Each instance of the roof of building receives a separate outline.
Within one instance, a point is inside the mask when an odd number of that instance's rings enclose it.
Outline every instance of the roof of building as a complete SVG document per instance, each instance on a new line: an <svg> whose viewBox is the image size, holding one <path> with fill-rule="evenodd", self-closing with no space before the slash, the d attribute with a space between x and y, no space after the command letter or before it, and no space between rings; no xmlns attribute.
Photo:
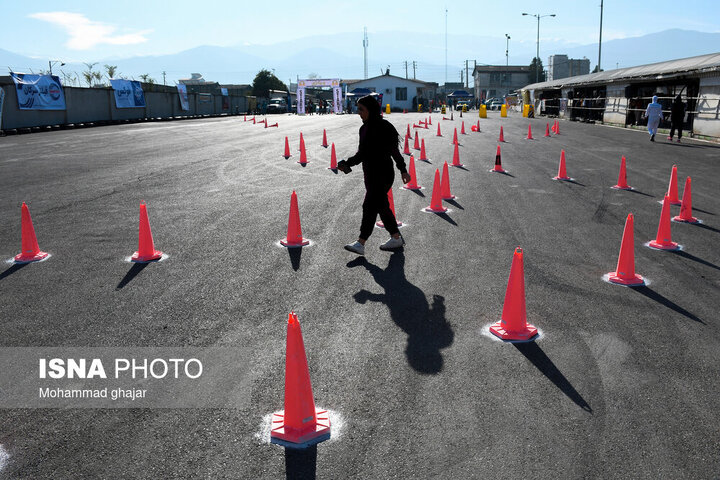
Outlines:
<svg viewBox="0 0 720 480"><path fill-rule="evenodd" d="M405 78L393 75L385 74L377 76L366 79L352 80L344 80L341 82L349 86L356 83L370 81L377 79L384 78L394 78L399 80L411 82L420 84L425 85L433 83L431 82L426 82L421 80Z"/></svg>
<svg viewBox="0 0 720 480"><path fill-rule="evenodd" d="M530 68L529 66L513 66L491 65L482 65L484 66L477 65L473 71L473 76L475 72L484 73L507 72L522 72L524 73L529 72Z"/></svg>
<svg viewBox="0 0 720 480"><path fill-rule="evenodd" d="M698 74L713 72L720 72L720 53L713 53L704 55L673 60L638 66L605 71L532 84L525 86L522 90L532 90L557 89L565 87L616 83L621 82L666 79L685 75L689 73Z"/></svg>

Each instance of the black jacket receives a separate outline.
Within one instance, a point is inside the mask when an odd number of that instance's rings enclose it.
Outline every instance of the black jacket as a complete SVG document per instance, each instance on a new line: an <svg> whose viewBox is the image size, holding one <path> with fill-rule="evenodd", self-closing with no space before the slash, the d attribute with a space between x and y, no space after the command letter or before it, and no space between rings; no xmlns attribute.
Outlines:
<svg viewBox="0 0 720 480"><path fill-rule="evenodd" d="M366 184L383 183L392 182L394 178L393 159L400 173L407 173L404 159L398 148L399 135L394 126L382 118L369 120L360 127L359 133L360 139L357 153L346 160L349 166L353 166L362 163L365 180Z"/></svg>
<svg viewBox="0 0 720 480"><path fill-rule="evenodd" d="M671 121L675 123L679 123L684 120L685 112L685 104L682 102L673 102L671 108Z"/></svg>

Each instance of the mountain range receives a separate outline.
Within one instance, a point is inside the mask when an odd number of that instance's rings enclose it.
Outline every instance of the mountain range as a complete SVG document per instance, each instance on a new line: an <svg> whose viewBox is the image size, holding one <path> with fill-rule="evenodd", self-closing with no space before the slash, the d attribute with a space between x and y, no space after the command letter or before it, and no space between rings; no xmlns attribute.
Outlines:
<svg viewBox="0 0 720 480"><path fill-rule="evenodd" d="M119 77L136 78L147 73L159 83L163 82L163 71L168 85L195 72L201 73L206 80L224 83L249 84L261 68L271 69L285 83L316 74L320 78L360 79L364 76L362 36L359 32L329 35L315 35L295 40L270 44L248 44L232 46L200 46L173 54L109 59L88 59L97 63L94 70L103 70L104 64L117 65ZM441 83L459 81L467 59L471 75L473 64L505 65L506 39L479 35L448 35L447 70L445 64L445 38L443 34L424 34L390 31L370 34L368 52L368 77L383 74L388 67L393 75L413 77L413 62L415 62L415 78ZM602 44L602 68L607 70L711 53L720 52L720 34L677 29L673 29L641 36L607 41ZM572 58L589 58L592 68L597 64L598 44L575 45L544 39L540 45L540 57L545 65L550 54L565 54ZM0 67L28 73L48 70L47 60L28 57L0 49ZM513 65L528 65L535 54L536 42L514 42L511 38L507 62ZM64 82L72 84L70 77L77 77L76 85L83 85L81 72L88 68L80 62L54 66L54 73L65 77Z"/></svg>

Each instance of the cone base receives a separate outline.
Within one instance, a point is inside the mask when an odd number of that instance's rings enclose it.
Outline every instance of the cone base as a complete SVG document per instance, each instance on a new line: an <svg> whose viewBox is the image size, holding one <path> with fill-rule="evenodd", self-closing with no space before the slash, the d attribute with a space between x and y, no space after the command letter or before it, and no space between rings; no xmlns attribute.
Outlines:
<svg viewBox="0 0 720 480"><path fill-rule="evenodd" d="M506 173L507 171L507 170L500 168L494 168L490 170L489 171L489 172L494 173Z"/></svg>
<svg viewBox="0 0 720 480"><path fill-rule="evenodd" d="M418 185L419 186L409 187L411 186L401 186L401 188L407 190L411 190L415 191L423 189L424 188Z"/></svg>
<svg viewBox="0 0 720 480"><path fill-rule="evenodd" d="M545 134L544 137L551 137L551 135L547 134Z"/></svg>
<svg viewBox="0 0 720 480"><path fill-rule="evenodd" d="M570 177L564 177L556 176L551 178L554 180L563 181L573 181L574 179Z"/></svg>
<svg viewBox="0 0 720 480"><path fill-rule="evenodd" d="M503 340L526 341L530 341L539 334L536 327L528 323L523 331L507 331L504 326L503 321L499 321L490 326L490 332Z"/></svg>
<svg viewBox="0 0 720 480"><path fill-rule="evenodd" d="M322 144L321 146L325 148L327 148L330 146L327 144Z"/></svg>
<svg viewBox="0 0 720 480"><path fill-rule="evenodd" d="M681 206L682 204L683 203L679 200L670 200L669 203L671 205L677 206ZM664 203L661 201L659 201L660 204Z"/></svg>
<svg viewBox="0 0 720 480"><path fill-rule="evenodd" d="M329 170L336 171L338 170L337 167L328 167Z"/></svg>
<svg viewBox="0 0 720 480"><path fill-rule="evenodd" d="M640 286L645 285L645 279L641 275L635 274L634 277L625 277L619 276L617 271L614 272L609 272L607 275L606 273L608 282L621 285L628 286Z"/></svg>
<svg viewBox="0 0 720 480"><path fill-rule="evenodd" d="M300 243L290 242L288 241L286 237L278 242L284 247L291 248L295 248L309 245L310 244L310 240L303 238Z"/></svg>
<svg viewBox="0 0 720 480"><path fill-rule="evenodd" d="M694 224L698 224L702 223L702 221L695 217L690 217L689 219L680 217L681 216L676 216L671 219L674 222L687 223Z"/></svg>
<svg viewBox="0 0 720 480"><path fill-rule="evenodd" d="M280 445L291 448L296 448L300 449L317 444L330 438L331 434L331 429L329 416L327 410L315 408L317 421L315 429L302 433L298 432L293 429L286 429L284 425L284 411L275 412L272 416L271 437L271 443Z"/></svg>
<svg viewBox="0 0 720 480"><path fill-rule="evenodd" d="M131 262L140 263L145 263L158 260L162 258L163 252L155 250L152 254L146 255L140 255L138 251L134 252L130 259Z"/></svg>
<svg viewBox="0 0 720 480"><path fill-rule="evenodd" d="M423 209L424 212L431 213L445 213L449 210L447 208L443 207L439 208L441 209L435 209L431 207L433 206L428 206Z"/></svg>
<svg viewBox="0 0 720 480"><path fill-rule="evenodd" d="M43 260L49 256L49 253L40 251L36 252L38 253L33 254L29 254L21 253L17 255L13 258L14 263L29 263Z"/></svg>
<svg viewBox="0 0 720 480"><path fill-rule="evenodd" d="M379 221L374 225L379 228L385 228L385 226L383 222ZM405 225L401 222L399 221L398 220L396 224L398 228L402 227Z"/></svg>
<svg viewBox="0 0 720 480"><path fill-rule="evenodd" d="M290 158L292 155L283 155L283 156L286 160Z"/></svg>
<svg viewBox="0 0 720 480"><path fill-rule="evenodd" d="M464 164L458 163L457 164L453 163L448 166L455 167L464 167Z"/></svg>
<svg viewBox="0 0 720 480"><path fill-rule="evenodd" d="M299 162L295 162L302 165L305 165L311 162L308 161L304 162L298 161Z"/></svg>
<svg viewBox="0 0 720 480"><path fill-rule="evenodd" d="M652 240L645 245L649 247L658 250L666 250L670 251L679 250L681 248L679 244L675 242L660 243L655 240Z"/></svg>
<svg viewBox="0 0 720 480"><path fill-rule="evenodd" d="M446 196L442 196L442 199L445 200L455 200L457 198L456 196L451 194L452 195Z"/></svg>
<svg viewBox="0 0 720 480"><path fill-rule="evenodd" d="M633 190L633 187L629 186L630 185L623 186L617 185L615 185L611 187L612 189L621 190L626 190L628 191Z"/></svg>

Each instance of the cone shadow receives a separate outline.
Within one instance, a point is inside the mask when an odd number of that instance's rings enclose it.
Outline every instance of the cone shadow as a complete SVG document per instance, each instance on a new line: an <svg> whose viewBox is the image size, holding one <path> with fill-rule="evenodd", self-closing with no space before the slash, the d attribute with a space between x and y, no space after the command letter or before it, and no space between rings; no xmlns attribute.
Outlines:
<svg viewBox="0 0 720 480"><path fill-rule="evenodd" d="M507 171L501 172L493 171L492 173L500 174L506 176L513 178L515 178L516 177Z"/></svg>
<svg viewBox="0 0 720 480"><path fill-rule="evenodd" d="M681 250L671 252L681 257L689 259L714 269L720 270L720 266L717 265L700 258L691 254Z"/></svg>
<svg viewBox="0 0 720 480"><path fill-rule="evenodd" d="M654 198L654 195L648 194L646 193L633 188L632 190L626 190L626 191L649 197Z"/></svg>
<svg viewBox="0 0 720 480"><path fill-rule="evenodd" d="M302 247L297 248L287 248L288 253L291 263L293 270L297 271L299 269L302 251Z"/></svg>
<svg viewBox="0 0 720 480"><path fill-rule="evenodd" d="M646 286L639 286L637 287L629 287L633 290L645 296L690 319L700 323L705 324L702 320L690 312L681 307L662 295L658 293Z"/></svg>
<svg viewBox="0 0 720 480"><path fill-rule="evenodd" d="M701 209L696 207L697 206L693 206L693 211L696 211L710 215L715 215L714 213L704 210Z"/></svg>
<svg viewBox="0 0 720 480"><path fill-rule="evenodd" d="M446 310L444 296L433 295L432 305L429 305L425 294L420 288L408 281L404 273L405 257L403 252L398 251L391 254L387 267L383 269L367 261L363 256L348 263L348 267L362 266L366 268L377 284L384 289L384 293L374 293L363 289L352 295L356 302L363 304L369 301L382 303L387 305L392 321L407 334L407 343L405 353L408 364L416 371L422 374L437 374L442 371L444 363L441 350L450 346L454 339L454 332L445 315Z"/></svg>
<svg viewBox="0 0 720 480"><path fill-rule="evenodd" d="M443 201L461 210L465 210L464 209L455 199L450 199L452 200L445 200Z"/></svg>
<svg viewBox="0 0 720 480"><path fill-rule="evenodd" d="M454 226L457 226L457 224L448 214L444 212L439 212L441 213L435 213L435 215L443 219Z"/></svg>
<svg viewBox="0 0 720 480"><path fill-rule="evenodd" d="M720 233L720 230L716 228L709 226L705 224L694 224L697 226L701 228L709 230L716 233Z"/></svg>
<svg viewBox="0 0 720 480"><path fill-rule="evenodd" d="M578 406L587 412L592 413L592 408L576 390L553 363L536 342L529 342L525 343L513 343L513 346L518 350L559 389Z"/></svg>
<svg viewBox="0 0 720 480"><path fill-rule="evenodd" d="M146 268L149 263L135 263L115 288L119 290L123 288L129 283L145 268Z"/></svg>
<svg viewBox="0 0 720 480"><path fill-rule="evenodd" d="M459 170L470 171L464 166L458 166L448 165Z"/></svg>
<svg viewBox="0 0 720 480"><path fill-rule="evenodd" d="M338 174L338 169L331 169L333 168L329 169L336 175Z"/></svg>
<svg viewBox="0 0 720 480"><path fill-rule="evenodd" d="M28 265L28 263L25 263L21 264L14 264L12 265L0 274L0 280L1 280L11 275L27 265Z"/></svg>
<svg viewBox="0 0 720 480"><path fill-rule="evenodd" d="M424 198L425 196L425 194L420 190L408 190L414 193L419 196Z"/></svg>
<svg viewBox="0 0 720 480"><path fill-rule="evenodd" d="M301 449L285 448L285 458L286 480L312 480L316 479L317 461L317 445L313 445L305 449Z"/></svg>

